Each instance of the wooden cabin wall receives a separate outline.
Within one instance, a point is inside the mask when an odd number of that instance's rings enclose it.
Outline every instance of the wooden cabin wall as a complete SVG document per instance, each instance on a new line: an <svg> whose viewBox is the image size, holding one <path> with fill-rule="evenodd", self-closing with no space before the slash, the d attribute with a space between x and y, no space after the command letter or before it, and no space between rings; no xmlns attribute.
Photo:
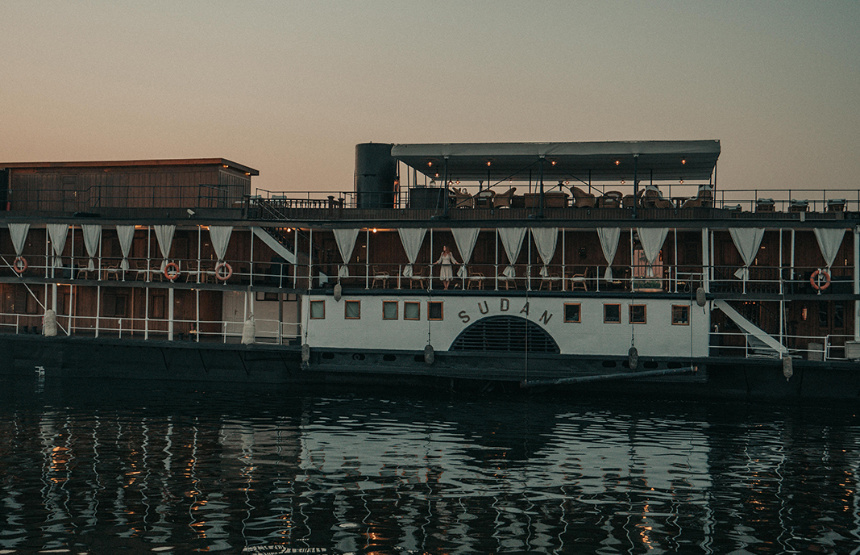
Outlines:
<svg viewBox="0 0 860 555"><path fill-rule="evenodd" d="M854 333L854 302L842 300L836 301L825 298L819 300L809 301L792 301L786 303L787 325L786 335L802 337L789 340L789 347L805 348L810 341L807 337L823 337L829 335L834 336L831 343L843 346L846 339L850 340ZM815 342L822 341L815 338Z"/></svg>
<svg viewBox="0 0 860 555"><path fill-rule="evenodd" d="M175 208L198 207L231 207L251 192L251 178L236 170L219 166L181 166L137 167L16 169L12 170L10 204L11 210L22 211L80 212L103 208Z"/></svg>
<svg viewBox="0 0 860 555"><path fill-rule="evenodd" d="M380 230L376 233L367 233L362 229L358 234L353 252L349 262L352 268L351 282L357 280L356 271L360 271L363 279L363 266L367 263L368 235L370 242L370 265L393 276L409 263L399 235L395 230ZM551 272L559 273L564 260L567 273L571 274L606 265L597 233L590 230L564 230L564 240L560 229L556 251L551 262ZM506 253L494 229L485 229L480 231L469 265L470 274L481 273L486 277L494 277L497 261L500 270L508 264ZM429 229L416 258L416 271L426 271L427 265L437 261L444 246L448 246L457 261L462 262L463 258L449 229L437 229L432 232L432 249ZM314 231L314 264L330 275L336 275L341 260L332 231ZM518 276L524 277L526 265L539 266L543 264L531 235L527 233L516 263ZM621 235L614 263L616 267L630 266L630 241L628 232ZM701 232L689 232L695 239L695 245L689 256L695 272L701 270ZM674 252L671 232L664 250ZM308 243L301 241L300 252L306 252ZM674 254L668 257L664 253L664 259L672 262ZM320 257L320 252L327 253L327 257Z"/></svg>
<svg viewBox="0 0 860 555"><path fill-rule="evenodd" d="M69 320L70 292L74 293L71 307L76 335L92 333L96 325L96 306L100 313L99 323L100 333L113 336L119 332L121 319L123 335L142 336L146 328L147 308L147 290L141 287L101 287L101 299L97 306L99 288L64 284L58 287L57 303L58 323L67 328ZM197 317L197 292L189 289L174 289L174 334L188 334L195 325ZM218 291L200 290L199 308L200 330L204 333L220 333L222 293ZM148 312L150 332L168 332L169 292L167 288L149 289ZM39 310L38 319L42 316L40 306Z"/></svg>
<svg viewBox="0 0 860 555"><path fill-rule="evenodd" d="M796 232L795 261L795 267L807 271L807 279L810 273L816 269L825 267L824 259L813 231L805 230ZM831 277L850 281L853 273L853 233L846 232L831 271ZM790 239L790 232L785 235Z"/></svg>
<svg viewBox="0 0 860 555"><path fill-rule="evenodd" d="M38 285L29 286L32 294L21 284L13 283L0 284L0 332L15 332L17 324L19 333L25 325L28 332L39 332L42 326L44 295L44 286Z"/></svg>

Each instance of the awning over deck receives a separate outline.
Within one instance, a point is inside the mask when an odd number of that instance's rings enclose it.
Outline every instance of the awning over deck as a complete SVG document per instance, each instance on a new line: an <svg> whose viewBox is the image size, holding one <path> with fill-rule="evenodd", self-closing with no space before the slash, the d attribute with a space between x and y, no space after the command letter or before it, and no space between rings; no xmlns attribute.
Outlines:
<svg viewBox="0 0 860 555"><path fill-rule="evenodd" d="M393 157L431 178L441 176L446 169L449 179L473 180L536 179L542 173L544 181L557 180L601 181L633 179L635 156L637 176L640 181L693 180L710 180L720 153L720 143L717 139L691 141L560 142L544 143L470 143L448 144L394 144L391 151Z"/></svg>

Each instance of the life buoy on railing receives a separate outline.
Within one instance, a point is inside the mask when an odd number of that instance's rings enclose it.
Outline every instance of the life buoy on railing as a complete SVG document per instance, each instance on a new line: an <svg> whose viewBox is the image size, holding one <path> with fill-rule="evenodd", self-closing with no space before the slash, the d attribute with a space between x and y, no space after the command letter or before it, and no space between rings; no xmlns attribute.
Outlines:
<svg viewBox="0 0 860 555"><path fill-rule="evenodd" d="M817 290L825 290L830 286L831 282L831 278L829 274L826 270L819 269L812 273L810 278L810 282L813 288ZM823 277L823 284L820 282Z"/></svg>
<svg viewBox="0 0 860 555"><path fill-rule="evenodd" d="M215 267L215 276L218 281L225 281L229 280L233 273L232 267L226 262L219 262Z"/></svg>
<svg viewBox="0 0 860 555"><path fill-rule="evenodd" d="M23 274L27 270L28 266L27 260L23 257L17 256L13 262L12 266L14 271L18 274Z"/></svg>
<svg viewBox="0 0 860 555"><path fill-rule="evenodd" d="M164 275L168 280L173 281L180 276L180 270L178 264L170 262L165 265L163 272Z"/></svg>

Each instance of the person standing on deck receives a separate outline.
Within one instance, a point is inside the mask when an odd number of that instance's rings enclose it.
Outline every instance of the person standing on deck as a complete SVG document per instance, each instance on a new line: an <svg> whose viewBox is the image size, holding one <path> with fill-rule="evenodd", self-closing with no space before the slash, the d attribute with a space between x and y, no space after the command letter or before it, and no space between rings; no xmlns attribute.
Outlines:
<svg viewBox="0 0 860 555"><path fill-rule="evenodd" d="M453 264L459 264L453 256L453 254L449 251L447 246L444 246L440 257L436 264L441 264L440 275L440 279L444 285L444 289L448 289L453 276Z"/></svg>

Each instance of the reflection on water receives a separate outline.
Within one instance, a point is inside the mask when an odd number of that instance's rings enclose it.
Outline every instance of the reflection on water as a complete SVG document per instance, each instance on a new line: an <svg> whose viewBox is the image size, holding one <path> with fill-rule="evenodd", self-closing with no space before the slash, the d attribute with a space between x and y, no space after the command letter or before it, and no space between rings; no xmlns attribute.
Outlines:
<svg viewBox="0 0 860 555"><path fill-rule="evenodd" d="M848 552L860 539L860 505L856 491L859 425L852 407L785 406L622 399L434 395L430 396L272 390L195 389L78 382L64 385L47 382L12 383L0 396L0 552L66 549L98 553L116 551L206 550L230 552L259 549L318 548L324 552L670 552L791 551Z"/></svg>

